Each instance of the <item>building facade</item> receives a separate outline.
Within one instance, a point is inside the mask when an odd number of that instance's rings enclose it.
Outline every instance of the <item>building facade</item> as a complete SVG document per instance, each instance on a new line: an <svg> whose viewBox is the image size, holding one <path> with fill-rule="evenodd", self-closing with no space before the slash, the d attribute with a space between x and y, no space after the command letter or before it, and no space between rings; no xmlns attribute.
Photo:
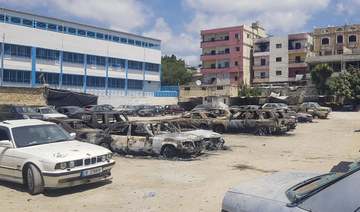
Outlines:
<svg viewBox="0 0 360 212"><path fill-rule="evenodd" d="M358 68L360 67L360 24L355 24L353 25L348 25L340 26L315 29L313 34L314 40L314 49L313 54L306 58L306 61L309 65L311 69L318 64L327 63L333 68L336 73L344 71L351 65L352 65Z"/></svg>
<svg viewBox="0 0 360 212"><path fill-rule="evenodd" d="M303 79L307 73L308 67L307 63L305 63L305 59L310 53L313 48L313 41L312 36L306 33L299 34L294 34L283 36L278 36L256 39L255 41L254 50L253 83L267 83L288 82L292 82Z"/></svg>
<svg viewBox="0 0 360 212"><path fill-rule="evenodd" d="M161 41L159 40L127 33L42 16L6 9L0 8L1 62L0 84L4 86L39 87L45 84L52 88L64 89L104 96L154 96L154 93L160 90L161 80Z"/></svg>
<svg viewBox="0 0 360 212"><path fill-rule="evenodd" d="M265 30L258 26L258 23L255 23L250 27L243 25L242 26L205 30L201 30L202 41L200 45L202 52L201 58L202 64L201 74L203 74L202 84L223 85L237 85L240 81L250 85L250 77L252 50L255 38L265 37Z"/></svg>

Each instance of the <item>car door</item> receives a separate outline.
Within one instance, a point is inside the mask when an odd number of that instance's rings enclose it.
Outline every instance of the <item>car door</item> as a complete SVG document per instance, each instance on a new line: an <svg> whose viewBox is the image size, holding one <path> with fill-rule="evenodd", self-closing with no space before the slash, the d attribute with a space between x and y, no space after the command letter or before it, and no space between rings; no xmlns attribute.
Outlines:
<svg viewBox="0 0 360 212"><path fill-rule="evenodd" d="M10 147L0 144L0 178L3 177L10 177L14 176L14 163L13 159L14 149L16 148L12 147ZM12 142L11 139L10 133L8 129L3 127L0 127L0 141L3 140L10 140L14 147L13 140Z"/></svg>
<svg viewBox="0 0 360 212"><path fill-rule="evenodd" d="M246 112L240 112L234 115L234 116L230 118L228 128L231 131L240 131L244 130L245 126L245 120L246 120L245 116Z"/></svg>

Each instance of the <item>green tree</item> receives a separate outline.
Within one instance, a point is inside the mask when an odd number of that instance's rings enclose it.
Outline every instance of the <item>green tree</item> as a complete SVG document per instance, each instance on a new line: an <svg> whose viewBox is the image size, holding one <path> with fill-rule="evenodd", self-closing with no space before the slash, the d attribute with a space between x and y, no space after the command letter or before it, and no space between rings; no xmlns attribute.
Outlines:
<svg viewBox="0 0 360 212"><path fill-rule="evenodd" d="M238 95L241 96L261 96L262 93L260 88L256 86L257 87L252 87L252 88L247 86L247 85L242 82L240 83L239 84L239 88Z"/></svg>
<svg viewBox="0 0 360 212"><path fill-rule="evenodd" d="M310 72L312 80L318 90L320 94L325 94L326 91L329 90L329 87L327 83L328 78L331 76L334 71L332 67L331 67L327 64L318 64Z"/></svg>
<svg viewBox="0 0 360 212"><path fill-rule="evenodd" d="M345 98L345 101L354 101L359 102L360 100L360 69L356 69L355 67L351 66L350 66L345 73L340 73L339 77L334 78L330 80L329 86L330 90L334 92L336 96Z"/></svg>
<svg viewBox="0 0 360 212"><path fill-rule="evenodd" d="M161 68L161 78L162 84L163 86L180 85L185 85L189 83L191 81L192 75L185 67L185 61L181 59L177 59L175 55L168 56L167 55L163 56L162 55Z"/></svg>

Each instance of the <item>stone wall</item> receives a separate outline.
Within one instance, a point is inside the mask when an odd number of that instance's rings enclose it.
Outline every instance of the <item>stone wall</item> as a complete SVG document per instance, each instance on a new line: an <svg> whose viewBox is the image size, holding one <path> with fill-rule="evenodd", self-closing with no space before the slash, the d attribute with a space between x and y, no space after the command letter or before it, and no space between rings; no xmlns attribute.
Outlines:
<svg viewBox="0 0 360 212"><path fill-rule="evenodd" d="M47 101L46 100L46 90L45 88L41 88L9 87L0 87L0 104L15 104L36 105L46 105Z"/></svg>

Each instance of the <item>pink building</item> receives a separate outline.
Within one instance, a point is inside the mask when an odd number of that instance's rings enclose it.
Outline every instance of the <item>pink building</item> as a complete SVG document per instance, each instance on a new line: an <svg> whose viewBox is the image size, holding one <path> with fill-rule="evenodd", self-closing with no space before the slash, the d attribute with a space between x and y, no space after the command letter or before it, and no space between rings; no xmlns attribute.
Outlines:
<svg viewBox="0 0 360 212"><path fill-rule="evenodd" d="M202 65L201 73L203 74L203 78L202 83L206 84L221 85L230 85L228 84L236 85L241 82L248 84L250 84L250 78L251 62L253 43L256 38L266 37L265 30L258 26L258 23L255 23L250 27L244 25L233 27L205 30L201 30L202 41L200 45L202 49L202 53L201 57Z"/></svg>

